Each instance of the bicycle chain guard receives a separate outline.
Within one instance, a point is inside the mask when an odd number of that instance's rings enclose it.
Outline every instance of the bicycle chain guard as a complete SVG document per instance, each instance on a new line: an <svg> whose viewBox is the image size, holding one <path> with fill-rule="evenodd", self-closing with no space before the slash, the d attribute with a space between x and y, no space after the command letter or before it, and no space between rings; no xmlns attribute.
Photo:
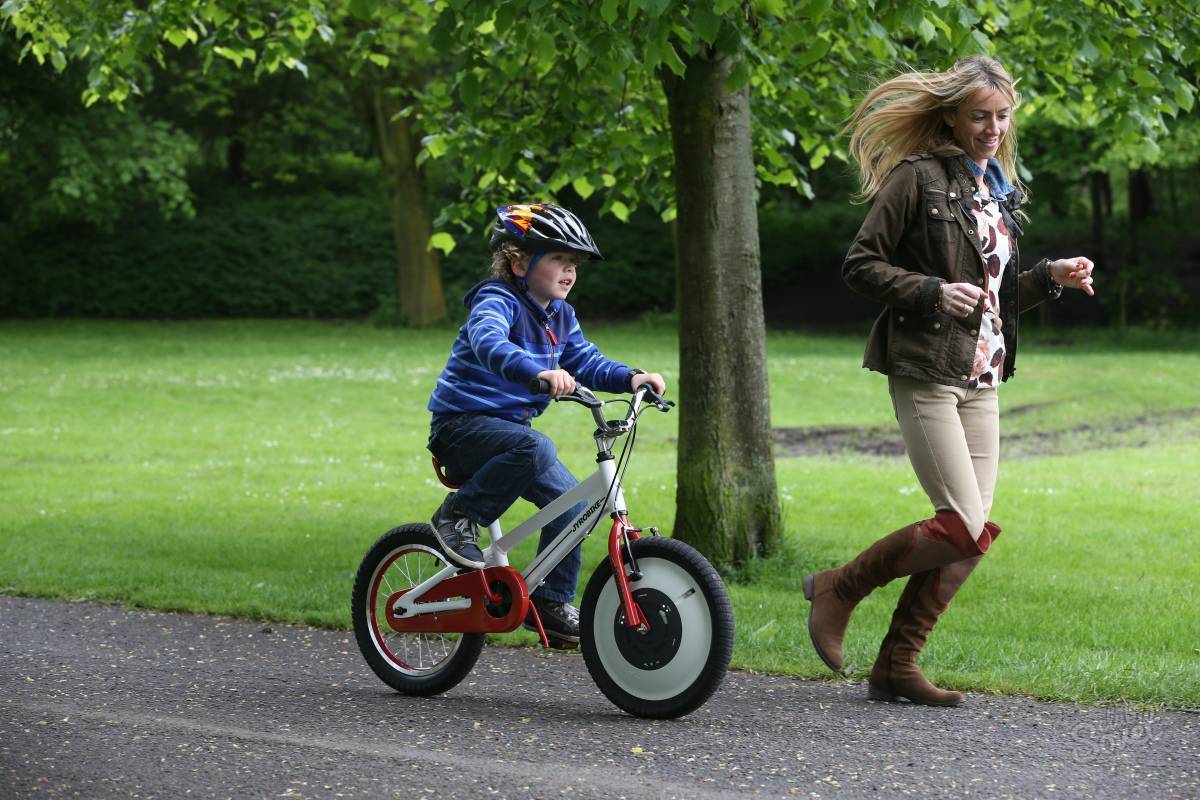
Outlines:
<svg viewBox="0 0 1200 800"><path fill-rule="evenodd" d="M425 592L414 606L419 610L422 603L440 601L455 597L468 597L472 604L466 609L428 613L417 613L410 616L397 617L394 610L397 602L409 589L394 593L387 598L386 611L387 623L393 630L403 633L423 632L430 633L502 633L514 630L525 620L530 604L528 591L522 575L511 567L497 566L484 569L482 581L476 569L442 581ZM484 592L485 584L501 602L492 603Z"/></svg>

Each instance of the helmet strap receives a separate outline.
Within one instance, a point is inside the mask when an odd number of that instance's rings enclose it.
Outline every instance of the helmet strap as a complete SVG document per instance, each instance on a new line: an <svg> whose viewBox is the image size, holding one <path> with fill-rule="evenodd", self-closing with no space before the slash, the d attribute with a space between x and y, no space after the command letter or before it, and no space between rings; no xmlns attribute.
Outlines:
<svg viewBox="0 0 1200 800"><path fill-rule="evenodd" d="M521 288L528 291L527 280L532 272L537 262L541 259L544 254L540 253L536 253L532 255L529 263L526 268L525 276L518 278L518 282Z"/></svg>

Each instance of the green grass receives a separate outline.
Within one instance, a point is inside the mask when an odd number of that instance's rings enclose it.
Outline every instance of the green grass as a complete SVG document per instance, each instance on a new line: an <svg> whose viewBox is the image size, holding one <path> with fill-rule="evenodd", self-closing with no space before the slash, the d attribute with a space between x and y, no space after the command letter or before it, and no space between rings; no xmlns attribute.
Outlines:
<svg viewBox="0 0 1200 800"><path fill-rule="evenodd" d="M356 562L379 534L398 523L428 519L445 492L433 477L425 449L427 393L449 350L453 330L391 331L354 324L283 322L116 323L0 323L0 592L122 602L159 608L228 614L345 627ZM1001 388L1001 407L1026 412L1006 414L1003 432L1026 437L1003 463L993 516L1005 532L930 639L922 664L934 679L955 687L1097 702L1122 701L1200 709L1200 563L1194 542L1200 527L1200 421L1195 376L1200 373L1200 338L1193 334L1077 332L1024 340L1017 379ZM879 536L929 513L906 460L845 454L780 458L776 464L787 534L783 553L755 564L730 584L739 625L734 665L750 669L826 677L807 640L800 580L807 571L843 562ZM859 369L863 338L773 333L768 340L774 424L788 427L848 426L893 429L884 378ZM647 415L626 488L635 523L671 527L674 510L675 416ZM677 380L677 342L663 325L631 324L589 330L605 352ZM849 631L846 660L860 677L868 670L900 589L898 582L864 600ZM576 406L557 405L539 422L577 475L592 469L591 419ZM603 555L601 536L586 542L583 581ZM510 525L532 511L522 502L504 520ZM503 641L532 642L528 633L513 633ZM513 563L532 555L532 541Z"/></svg>

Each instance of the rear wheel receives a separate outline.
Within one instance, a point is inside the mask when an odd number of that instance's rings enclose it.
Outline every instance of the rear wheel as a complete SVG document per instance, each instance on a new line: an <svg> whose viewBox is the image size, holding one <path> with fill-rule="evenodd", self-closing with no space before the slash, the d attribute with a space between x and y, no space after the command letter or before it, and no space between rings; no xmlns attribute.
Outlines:
<svg viewBox="0 0 1200 800"><path fill-rule="evenodd" d="M365 659L375 674L391 687L406 694L426 696L445 692L459 683L472 670L485 642L485 634L437 633L400 633L387 624L386 601L395 593L418 585L449 565L428 524L421 523L401 526L386 533L372 546L359 567L352 598L352 614L356 640Z"/></svg>
<svg viewBox="0 0 1200 800"><path fill-rule="evenodd" d="M627 627L610 560L602 561L587 584L581 608L581 650L590 674L603 693L617 706L634 715L651 718L675 718L696 710L716 691L727 670L733 650L734 621L731 603L724 582L705 558L685 543L665 538L643 538L630 545L642 578L630 582L631 595L649 621L649 630L643 633Z"/></svg>

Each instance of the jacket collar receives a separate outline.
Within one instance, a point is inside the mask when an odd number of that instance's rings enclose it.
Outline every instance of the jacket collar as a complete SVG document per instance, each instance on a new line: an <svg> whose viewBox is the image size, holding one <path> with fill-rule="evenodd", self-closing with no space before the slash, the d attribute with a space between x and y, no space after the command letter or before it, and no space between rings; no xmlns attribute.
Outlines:
<svg viewBox="0 0 1200 800"><path fill-rule="evenodd" d="M1015 189L1008 180L999 162L995 159L989 159L986 168L981 168L971 159L964 156L963 160L967 163L972 175L977 179L982 175L988 184L990 194L999 201L1004 202Z"/></svg>

